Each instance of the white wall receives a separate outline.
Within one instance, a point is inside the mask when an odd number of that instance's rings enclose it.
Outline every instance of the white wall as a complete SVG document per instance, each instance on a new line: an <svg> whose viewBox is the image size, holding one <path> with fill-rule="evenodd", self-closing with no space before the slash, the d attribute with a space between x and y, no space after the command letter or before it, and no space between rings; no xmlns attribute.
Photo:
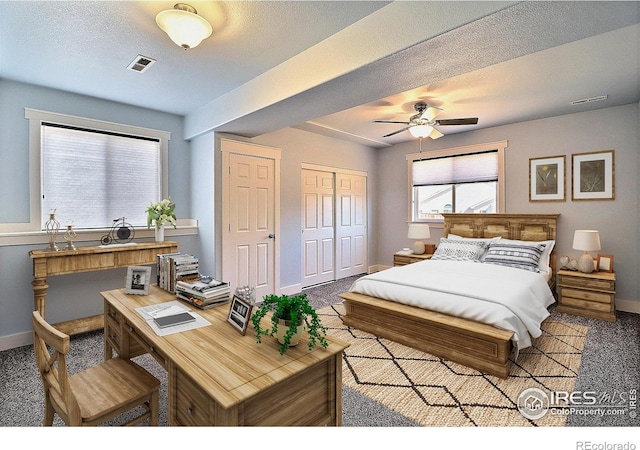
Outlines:
<svg viewBox="0 0 640 450"><path fill-rule="evenodd" d="M557 254L577 257L581 253L571 248L574 230L580 228L596 229L600 231L602 248L600 252L614 255L614 269L617 275L617 296L619 306L625 306L626 301L640 302L640 287L637 275L640 271L640 251L639 220L640 188L638 177L640 165L640 124L638 104L634 104L532 121L446 136L437 140L423 142L423 151L455 147L504 140L509 141L505 155L506 173L506 213L560 213L557 241ZM418 152L418 141L397 145L393 148L379 150L378 161L380 186L377 198L378 210L377 220L379 237L378 254L380 263L391 265L393 252L412 244L407 238L407 167L405 154ZM571 154L592 152L615 149L615 201L571 201ZM529 202L528 178L529 158L566 155L567 169L566 202ZM441 230L434 230L429 242L436 243L441 236ZM640 303L635 303L632 308L640 307Z"/></svg>

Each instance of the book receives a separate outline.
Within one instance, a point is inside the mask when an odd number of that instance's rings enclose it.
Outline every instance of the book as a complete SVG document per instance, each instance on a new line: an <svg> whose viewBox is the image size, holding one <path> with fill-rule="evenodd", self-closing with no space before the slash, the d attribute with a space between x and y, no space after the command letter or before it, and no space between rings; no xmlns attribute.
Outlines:
<svg viewBox="0 0 640 450"><path fill-rule="evenodd" d="M195 321L197 319L190 314L185 312L177 314L158 317L156 317L152 320L161 328L178 325Z"/></svg>

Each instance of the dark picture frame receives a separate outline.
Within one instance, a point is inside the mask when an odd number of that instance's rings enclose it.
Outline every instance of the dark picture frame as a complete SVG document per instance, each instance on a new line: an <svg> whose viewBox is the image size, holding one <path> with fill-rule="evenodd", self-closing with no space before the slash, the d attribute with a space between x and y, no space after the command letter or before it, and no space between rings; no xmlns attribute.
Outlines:
<svg viewBox="0 0 640 450"><path fill-rule="evenodd" d="M572 155L572 200L576 201L585 200L615 200L615 183L614 160L615 154L614 150L575 154Z"/></svg>
<svg viewBox="0 0 640 450"><path fill-rule="evenodd" d="M230 305L227 321L243 335L245 335L250 319L253 307L251 303L236 295L234 295Z"/></svg>
<svg viewBox="0 0 640 450"><path fill-rule="evenodd" d="M530 202L543 201L565 201L566 155L548 157L534 158L529 159L529 198Z"/></svg>
<svg viewBox="0 0 640 450"><path fill-rule="evenodd" d="M125 283L125 294L142 295L148 295L151 276L151 267L145 266L129 266L127 269L127 273Z"/></svg>

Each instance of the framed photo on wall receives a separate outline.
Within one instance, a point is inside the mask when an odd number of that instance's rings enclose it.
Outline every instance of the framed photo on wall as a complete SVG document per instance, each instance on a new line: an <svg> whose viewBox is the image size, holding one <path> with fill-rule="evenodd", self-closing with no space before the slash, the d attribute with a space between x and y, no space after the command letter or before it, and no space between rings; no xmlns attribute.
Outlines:
<svg viewBox="0 0 640 450"><path fill-rule="evenodd" d="M609 151L575 154L572 155L572 200L614 200L614 149Z"/></svg>
<svg viewBox="0 0 640 450"><path fill-rule="evenodd" d="M143 295L147 295L149 289L151 274L151 267L145 266L128 266L125 284L125 294Z"/></svg>
<svg viewBox="0 0 640 450"><path fill-rule="evenodd" d="M243 335L245 335L250 319L253 305L237 295L234 295L230 306L227 321Z"/></svg>
<svg viewBox="0 0 640 450"><path fill-rule="evenodd" d="M531 202L538 201L565 201L565 164L566 156L558 156L539 158L532 158L529 160L530 164L529 171L529 196Z"/></svg>

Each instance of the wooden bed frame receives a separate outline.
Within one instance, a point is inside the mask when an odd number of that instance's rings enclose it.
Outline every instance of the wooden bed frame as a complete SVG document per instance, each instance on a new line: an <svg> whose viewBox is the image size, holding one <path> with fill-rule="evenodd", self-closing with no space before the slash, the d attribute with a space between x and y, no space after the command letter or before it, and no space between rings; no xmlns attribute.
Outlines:
<svg viewBox="0 0 640 450"><path fill-rule="evenodd" d="M347 292L340 295L344 300L346 314L342 318L345 325L371 333L461 364L501 378L507 378L509 374L509 357L512 351L512 332L497 328L493 326L424 309L352 292ZM442 214L445 218L443 236L454 234L465 237L488 238L499 236L505 238L532 241L555 240L558 214ZM555 248L549 261L553 272L549 282L551 288L555 287Z"/></svg>

